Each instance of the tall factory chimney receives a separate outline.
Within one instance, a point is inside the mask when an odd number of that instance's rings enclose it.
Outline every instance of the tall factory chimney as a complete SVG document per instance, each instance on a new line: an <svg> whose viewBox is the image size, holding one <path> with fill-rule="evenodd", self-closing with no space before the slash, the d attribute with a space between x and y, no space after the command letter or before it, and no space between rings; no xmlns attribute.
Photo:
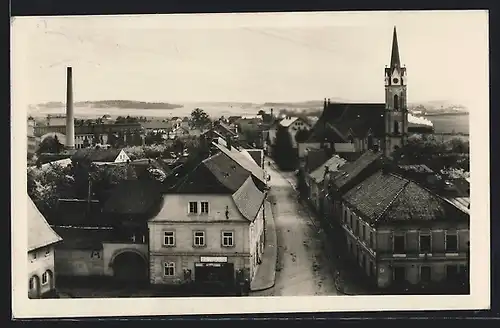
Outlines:
<svg viewBox="0 0 500 328"><path fill-rule="evenodd" d="M71 149L75 149L75 142L74 121L74 110L73 97L72 74L72 67L67 67L67 82L66 115L66 148Z"/></svg>

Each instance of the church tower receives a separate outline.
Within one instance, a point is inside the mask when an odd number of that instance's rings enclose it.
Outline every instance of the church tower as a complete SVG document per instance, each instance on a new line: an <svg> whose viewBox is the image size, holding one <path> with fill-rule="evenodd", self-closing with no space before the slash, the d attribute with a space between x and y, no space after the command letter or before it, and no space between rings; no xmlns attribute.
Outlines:
<svg viewBox="0 0 500 328"><path fill-rule="evenodd" d="M396 27L394 27L392 45L392 49L390 62L390 66L385 68L385 129L384 152L385 156L389 156L395 150L406 144L408 129L407 89L407 83L406 68L401 66L398 45Z"/></svg>

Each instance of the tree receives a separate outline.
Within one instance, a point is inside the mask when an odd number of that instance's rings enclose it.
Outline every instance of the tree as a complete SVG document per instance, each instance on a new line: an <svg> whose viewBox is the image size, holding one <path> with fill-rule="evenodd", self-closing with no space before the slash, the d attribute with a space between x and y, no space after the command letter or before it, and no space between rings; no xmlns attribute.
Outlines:
<svg viewBox="0 0 500 328"><path fill-rule="evenodd" d="M58 139L57 135L53 135L55 136L47 136L41 143L37 151L38 154L45 153L59 153L63 151L64 149L64 145L60 143L59 139Z"/></svg>
<svg viewBox="0 0 500 328"><path fill-rule="evenodd" d="M295 169L296 162L297 158L296 153L294 150L291 137L286 128L280 126L277 131L276 136L276 142L274 148L274 158L279 167L283 170L291 170Z"/></svg>
<svg viewBox="0 0 500 328"><path fill-rule="evenodd" d="M27 190L28 194L34 202L40 211L44 216L49 217L55 213L57 202L60 198L74 198L74 180L70 173L70 169L60 165L54 164L42 170L38 168L32 169L28 169L27 176Z"/></svg>
<svg viewBox="0 0 500 328"><path fill-rule="evenodd" d="M90 146L90 142L89 141L88 136L85 136L83 143L83 148L86 148Z"/></svg>
<svg viewBox="0 0 500 328"><path fill-rule="evenodd" d="M211 121L209 115L203 110L199 108L197 108L192 111L190 115L189 126L193 128L197 128L202 129L210 125Z"/></svg>
<svg viewBox="0 0 500 328"><path fill-rule="evenodd" d="M92 139L92 145L94 146L100 143L99 133L98 135L98 133L94 133Z"/></svg>
<svg viewBox="0 0 500 328"><path fill-rule="evenodd" d="M305 129L300 129L295 135L295 141L298 143L302 143L306 141L309 137L309 131Z"/></svg>

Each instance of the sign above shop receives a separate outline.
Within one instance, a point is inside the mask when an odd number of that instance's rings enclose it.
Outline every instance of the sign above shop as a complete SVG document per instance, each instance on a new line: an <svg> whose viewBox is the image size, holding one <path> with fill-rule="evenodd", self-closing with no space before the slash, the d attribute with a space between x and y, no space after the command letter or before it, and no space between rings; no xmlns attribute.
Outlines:
<svg viewBox="0 0 500 328"><path fill-rule="evenodd" d="M195 263L195 267L221 267L225 264L221 263L215 263L211 262L213 263Z"/></svg>
<svg viewBox="0 0 500 328"><path fill-rule="evenodd" d="M200 262L205 263L227 263L228 259L227 257L217 257L205 256L201 256L200 258Z"/></svg>

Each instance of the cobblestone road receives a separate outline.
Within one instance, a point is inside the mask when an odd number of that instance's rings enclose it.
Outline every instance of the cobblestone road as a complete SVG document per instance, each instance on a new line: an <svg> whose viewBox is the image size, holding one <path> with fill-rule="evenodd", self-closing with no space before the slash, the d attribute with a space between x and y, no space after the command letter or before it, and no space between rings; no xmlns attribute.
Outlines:
<svg viewBox="0 0 500 328"><path fill-rule="evenodd" d="M322 295L335 295L339 294L335 287L333 275L334 270L323 249L327 245L325 233L319 228L319 224L299 202L293 185L294 181L293 173L282 173L266 162L266 169L271 176L270 187L271 185L270 198L276 223L278 242L278 261L276 281L275 286L269 290L253 293L252 296L299 296Z"/></svg>

